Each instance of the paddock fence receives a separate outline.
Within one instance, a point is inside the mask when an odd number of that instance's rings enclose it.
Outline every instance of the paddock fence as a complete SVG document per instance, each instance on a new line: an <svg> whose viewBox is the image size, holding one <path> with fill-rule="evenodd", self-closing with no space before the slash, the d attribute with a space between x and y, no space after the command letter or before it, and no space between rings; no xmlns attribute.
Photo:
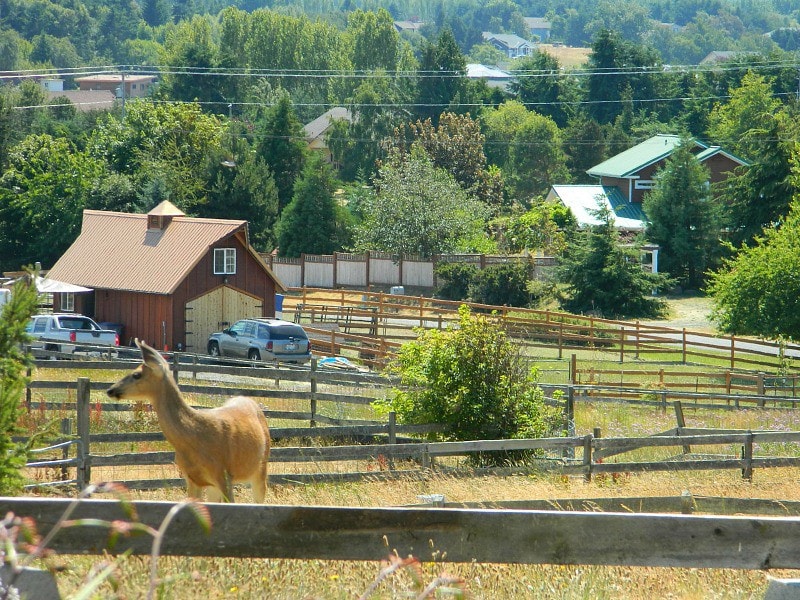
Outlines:
<svg viewBox="0 0 800 600"><path fill-rule="evenodd" d="M481 313L497 320L529 356L542 355L560 359L573 352L592 350L618 362L646 360L724 367L734 370L759 370L788 372L800 368L800 345L756 338L717 335L707 332L677 329L639 322L622 321L550 311L442 300L429 297L343 290L301 288L292 290L283 300L283 315L307 327L315 351L350 355L377 369L392 358L403 343L415 338L414 328L441 329L458 324L458 307L465 304L475 313Z"/></svg>

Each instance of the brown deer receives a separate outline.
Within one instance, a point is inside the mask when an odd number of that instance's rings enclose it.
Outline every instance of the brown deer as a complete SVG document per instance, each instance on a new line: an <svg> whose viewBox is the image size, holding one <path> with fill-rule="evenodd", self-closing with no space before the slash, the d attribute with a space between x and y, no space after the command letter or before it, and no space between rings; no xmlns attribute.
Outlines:
<svg viewBox="0 0 800 600"><path fill-rule="evenodd" d="M244 397L232 397L221 407L198 410L187 404L173 378L167 361L153 348L137 339L136 343L142 353L143 363L137 368L106 391L111 398L146 399L151 403L156 412L160 426L167 440L175 449L175 461L186 479L189 497L202 500L203 489L208 487L209 502L234 501L233 483L251 482L255 502L262 503L266 495L267 471L271 442L267 421L260 407L254 400Z"/></svg>

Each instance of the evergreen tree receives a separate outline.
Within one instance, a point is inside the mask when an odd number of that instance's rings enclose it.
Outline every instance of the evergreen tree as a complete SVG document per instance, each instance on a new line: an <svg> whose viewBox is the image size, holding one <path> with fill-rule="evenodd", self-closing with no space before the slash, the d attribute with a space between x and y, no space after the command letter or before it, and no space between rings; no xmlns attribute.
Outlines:
<svg viewBox="0 0 800 600"><path fill-rule="evenodd" d="M423 121L429 117L434 124L438 124L439 115L449 108L453 108L463 97L466 85L466 61L450 29L446 28L440 32L435 45L428 43L423 47L419 70L418 97L418 113Z"/></svg>
<svg viewBox="0 0 800 600"><path fill-rule="evenodd" d="M31 364L30 356L23 351L23 344L28 338L25 328L30 318L36 311L38 302L38 295L34 286L30 284L30 280L22 279L15 284L9 301L3 308L0 318L0 495L8 496L20 493L22 489L23 479L21 471L27 460L27 449L24 445L14 442L12 437L21 433L18 423L21 415L19 400L24 396L25 382L25 371Z"/></svg>
<svg viewBox="0 0 800 600"><path fill-rule="evenodd" d="M274 176L278 192L279 215L292 199L296 180L303 168L306 147L301 124L294 111L291 100L287 94L283 94L274 106L270 108L258 125L256 147L257 154L266 162Z"/></svg>
<svg viewBox="0 0 800 600"><path fill-rule="evenodd" d="M705 272L712 264L715 251L718 246L719 228L713 209L708 184L709 170L699 163L692 151L693 141L686 137L666 162L662 171L657 174L655 188L644 196L643 208L648 218L646 234L648 241L660 245L659 260L660 269L685 286L697 289L703 282Z"/></svg>
<svg viewBox="0 0 800 600"><path fill-rule="evenodd" d="M654 290L664 286L667 282L664 275L647 273L643 271L639 262L640 253L636 247L626 247L621 244L611 211L605 204L600 204L594 213L600 224L590 226L571 240L558 271L558 281L565 286L566 295L562 303L567 310L579 313L597 313L607 317L651 317L659 314L664 306L660 300L652 296Z"/></svg>
<svg viewBox="0 0 800 600"><path fill-rule="evenodd" d="M337 211L334 197L335 181L330 167L318 153L312 153L294 187L294 196L291 202L282 213L277 229L278 248L280 256L297 257L304 253L317 254L330 254L339 248L337 244Z"/></svg>

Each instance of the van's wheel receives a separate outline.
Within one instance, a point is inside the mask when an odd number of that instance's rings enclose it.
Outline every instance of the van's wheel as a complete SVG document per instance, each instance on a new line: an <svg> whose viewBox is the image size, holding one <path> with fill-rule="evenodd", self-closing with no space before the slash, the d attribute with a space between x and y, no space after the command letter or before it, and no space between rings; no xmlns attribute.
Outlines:
<svg viewBox="0 0 800 600"><path fill-rule="evenodd" d="M220 357L220 351L219 346L217 342L211 341L213 342L209 342L208 347L208 354L216 358Z"/></svg>
<svg viewBox="0 0 800 600"><path fill-rule="evenodd" d="M248 359L251 360L260 360L260 353L257 349L253 348L249 350L248 355Z"/></svg>

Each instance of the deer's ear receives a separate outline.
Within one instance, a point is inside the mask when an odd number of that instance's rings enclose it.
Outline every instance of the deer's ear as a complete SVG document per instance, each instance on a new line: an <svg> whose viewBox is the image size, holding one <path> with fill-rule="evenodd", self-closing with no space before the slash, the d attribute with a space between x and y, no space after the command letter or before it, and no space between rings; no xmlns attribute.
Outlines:
<svg viewBox="0 0 800 600"><path fill-rule="evenodd" d="M143 361L150 366L156 366L161 367L163 364L163 359L157 351L144 342L137 339L136 342L142 353Z"/></svg>

